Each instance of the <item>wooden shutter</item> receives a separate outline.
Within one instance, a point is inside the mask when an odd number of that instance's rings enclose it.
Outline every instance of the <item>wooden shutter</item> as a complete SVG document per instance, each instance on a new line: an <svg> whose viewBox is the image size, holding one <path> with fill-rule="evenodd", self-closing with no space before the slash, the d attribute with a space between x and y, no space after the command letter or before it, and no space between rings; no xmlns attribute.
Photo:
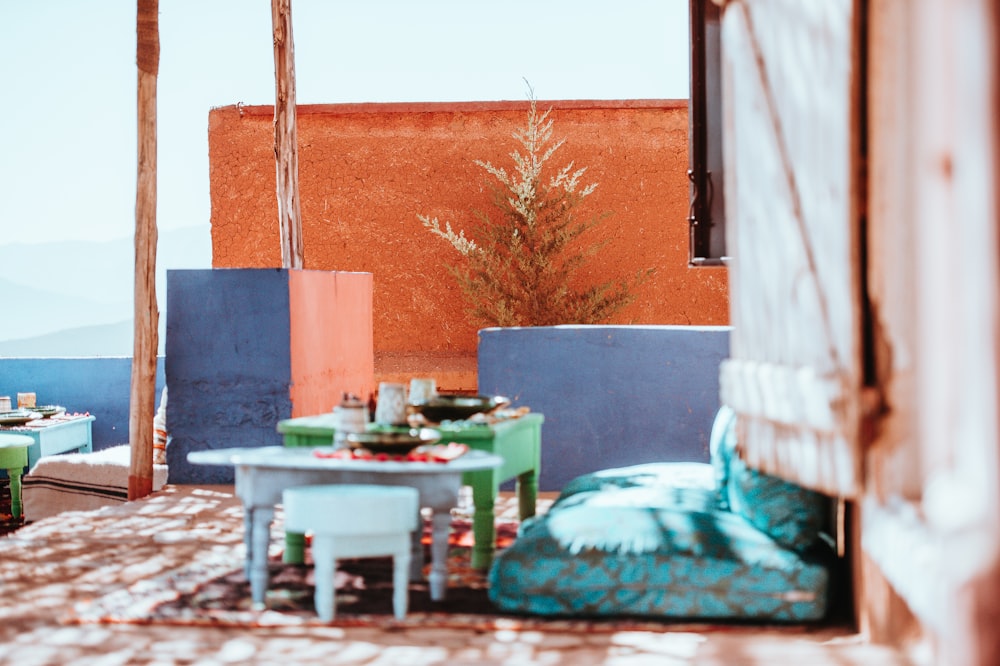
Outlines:
<svg viewBox="0 0 1000 666"><path fill-rule="evenodd" d="M851 0L737 0L726 4L722 35L725 162L731 299L731 358L720 367L721 399L738 413L742 456L755 467L836 496L855 497L860 487L860 455L857 447L862 383L859 311L859 227L854 209L852 131L854 100L852 77L854 11Z"/></svg>

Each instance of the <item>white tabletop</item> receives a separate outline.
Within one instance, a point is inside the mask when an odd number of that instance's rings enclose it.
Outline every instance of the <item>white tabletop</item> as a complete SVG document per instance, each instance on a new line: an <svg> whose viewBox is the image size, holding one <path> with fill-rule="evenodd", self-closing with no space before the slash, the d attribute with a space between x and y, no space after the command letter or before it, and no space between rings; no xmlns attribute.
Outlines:
<svg viewBox="0 0 1000 666"><path fill-rule="evenodd" d="M471 450L448 462L429 462L330 458L314 455L314 447L294 447L271 446L263 447L231 448L189 452L187 458L191 464L261 467L308 470L332 470L366 472L421 474L461 473L496 468L504 462L502 457L481 451ZM329 447L322 447L326 451L330 451Z"/></svg>

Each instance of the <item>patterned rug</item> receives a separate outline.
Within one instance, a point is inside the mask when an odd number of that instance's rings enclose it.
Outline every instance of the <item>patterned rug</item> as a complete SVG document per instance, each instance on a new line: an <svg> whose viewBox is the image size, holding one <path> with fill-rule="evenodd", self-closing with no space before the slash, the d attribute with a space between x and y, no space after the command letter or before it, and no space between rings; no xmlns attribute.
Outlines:
<svg viewBox="0 0 1000 666"><path fill-rule="evenodd" d="M113 623L245 627L309 626L376 627L387 629L425 628L455 628L482 631L512 630L517 631L604 632L678 629L678 623L634 620L553 619L502 614L488 601L486 575L468 566L472 543L471 525L467 517L454 517L449 542L449 580L446 600L431 601L427 584L415 581L409 585L409 610L404 620L396 620L392 613L391 558L374 558L338 561L336 615L332 623L321 622L314 612L312 571L307 554L307 565L282 564L279 552L272 550L270 565L271 580L266 599L267 610L251 609L249 583L244 579L240 554L206 552L201 558L165 575L148 579L75 608L67 623ZM516 535L517 521L497 519L498 548L507 546ZM425 560L429 557L429 523L424 530Z"/></svg>

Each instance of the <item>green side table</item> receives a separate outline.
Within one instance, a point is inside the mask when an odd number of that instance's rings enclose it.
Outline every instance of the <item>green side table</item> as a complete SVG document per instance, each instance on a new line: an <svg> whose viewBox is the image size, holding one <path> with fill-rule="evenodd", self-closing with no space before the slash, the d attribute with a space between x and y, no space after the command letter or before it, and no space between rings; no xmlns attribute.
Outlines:
<svg viewBox="0 0 1000 666"><path fill-rule="evenodd" d="M495 550L494 504L501 483L515 478L520 520L535 515L541 459L541 428L544 418L542 414L530 413L523 416L493 424L478 424L465 421L433 426L442 433L441 443L457 442L467 444L470 448L501 456L505 461L499 468L464 473L462 483L471 486L474 506L473 523L474 546L470 565L477 569L487 569L491 564ZM334 431L334 415L330 413L278 421L277 430L283 435L284 446L332 446ZM285 562L300 563L304 556L304 536L286 532Z"/></svg>
<svg viewBox="0 0 1000 666"><path fill-rule="evenodd" d="M24 469L28 464L28 451L35 441L31 436L0 433L0 469L6 469L10 480L11 506L12 517L19 518L23 517L21 479Z"/></svg>

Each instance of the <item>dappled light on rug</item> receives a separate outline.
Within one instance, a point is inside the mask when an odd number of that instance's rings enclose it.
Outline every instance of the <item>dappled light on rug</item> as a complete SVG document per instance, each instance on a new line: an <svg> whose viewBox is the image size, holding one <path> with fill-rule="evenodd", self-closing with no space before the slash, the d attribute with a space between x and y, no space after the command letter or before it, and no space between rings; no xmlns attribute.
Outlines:
<svg viewBox="0 0 1000 666"><path fill-rule="evenodd" d="M414 581L409 584L409 609L406 618L397 621L392 614L391 558L373 558L338 561L336 616L332 623L322 622L316 615L313 601L314 587L310 551L305 565L282 563L282 533L278 524L272 532L272 544L269 550L270 578L265 610L252 609L250 587L243 573L243 548L218 544L195 551L188 564L139 579L117 590L76 603L63 621L67 624L145 624L154 625L241 627L339 626L344 627L376 627L384 629L449 628L487 631L611 632L633 630L663 631L666 625L655 621L564 619L518 616L499 613L488 599L486 573L469 567L473 539L469 515L457 510L453 514L449 539L447 597L441 601L431 601L427 581ZM496 503L496 526L498 550L508 546L517 534L516 501ZM424 523L425 563L429 561L429 520ZM542 512L549 502L539 503ZM175 508L183 515L182 504Z"/></svg>
<svg viewBox="0 0 1000 666"><path fill-rule="evenodd" d="M252 610L249 584L244 576L242 551L215 549L199 555L194 562L159 576L144 580L95 600L78 604L70 622L199 624L244 626L319 625L313 602L314 583L310 557L305 565L282 564L280 550L272 548L270 555L271 578L266 598L267 610ZM469 566L471 530L468 518L457 517L453 520L449 544L447 599L435 602L430 599L428 586L425 581L410 582L410 613L402 625L431 621L436 627L445 624L444 619L451 616L491 615L494 610L487 597L485 572L474 570ZM399 624L392 616L391 558L382 557L339 561L338 565L337 617L333 625ZM498 547L503 548L516 536L516 521L497 521ZM429 524L424 527L425 562L429 560Z"/></svg>

